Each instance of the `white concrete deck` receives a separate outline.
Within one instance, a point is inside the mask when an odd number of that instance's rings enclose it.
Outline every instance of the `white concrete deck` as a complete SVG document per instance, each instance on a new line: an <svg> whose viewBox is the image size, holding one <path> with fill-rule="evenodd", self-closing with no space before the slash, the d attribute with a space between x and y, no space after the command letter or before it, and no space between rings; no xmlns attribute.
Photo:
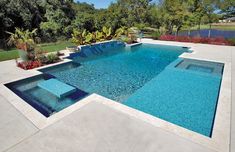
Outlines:
<svg viewBox="0 0 235 152"><path fill-rule="evenodd" d="M173 151L188 152L228 152L229 150L227 146L231 143L231 147L230 151L235 151L235 109L235 104L233 104L232 112L234 117L232 117L231 141L227 137L226 134L230 134L230 127L231 111L227 108L231 108L231 102L235 97L232 93L235 87L235 47L197 44L144 40L143 40L144 42L149 43L189 46L195 51L191 54L185 54L181 57L210 60L225 63L226 68L225 70L226 74L223 83L223 92L225 96L220 97L226 102L218 103L228 111L216 120L222 122L225 130L218 130L218 132L224 134L224 138L220 139L223 144L214 149L204 145L184 135L180 135L180 132L174 132L164 129L157 124L155 125L136 116L133 116L122 110L126 108L117 108L116 103L105 104L102 98L90 97L90 101L85 104L77 110L75 109L65 117L61 117L59 121L54 121L46 127L41 128L34 125L31 120L16 109L5 93L4 88L0 89L0 151L18 151L22 152L29 151L59 151L63 152L70 151L99 151L104 152L108 151L145 152L154 152L158 151L165 152ZM5 83L14 80L32 76L39 73L32 71L25 71L15 67L15 61L0 62L0 83L1 87ZM221 114L224 110L217 109ZM231 77L231 68L233 76ZM225 118L230 120L221 120Z"/></svg>

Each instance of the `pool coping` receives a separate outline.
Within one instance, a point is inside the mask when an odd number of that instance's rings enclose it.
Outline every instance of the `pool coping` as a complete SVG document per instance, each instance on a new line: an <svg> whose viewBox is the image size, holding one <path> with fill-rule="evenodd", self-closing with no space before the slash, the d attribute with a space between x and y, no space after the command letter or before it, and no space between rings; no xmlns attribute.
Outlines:
<svg viewBox="0 0 235 152"><path fill-rule="evenodd" d="M101 96L97 94L93 94L85 98L61 111L55 114L48 118L44 116L2 84L0 86L0 91L4 93L4 97L17 109L37 127L37 128L42 129L52 124L82 107L87 104L94 101L98 102L134 117L143 121L151 124L157 127L185 138L199 144L207 147L216 151L227 152L229 151L230 137L231 97L231 79L231 63L207 59L194 58L193 55L195 53L194 47L190 47L193 51L191 57L185 57L185 53L178 57L187 58L201 60L224 63L224 72L222 80L217 109L212 136L211 138L202 135L171 123L145 113L135 109L131 108L107 98ZM42 74L37 70L65 63L72 60L66 59L63 61L55 64L42 67L36 69L28 70L36 75ZM4 84L23 79L22 77L18 79L9 81L10 82L4 82ZM179 46L183 46L182 42ZM150 44L155 44L154 42ZM33 77L32 76L27 77Z"/></svg>

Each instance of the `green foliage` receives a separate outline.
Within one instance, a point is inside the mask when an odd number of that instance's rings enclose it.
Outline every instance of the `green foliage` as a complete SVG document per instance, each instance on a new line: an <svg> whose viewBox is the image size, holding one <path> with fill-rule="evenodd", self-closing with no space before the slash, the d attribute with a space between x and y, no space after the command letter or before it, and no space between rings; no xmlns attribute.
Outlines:
<svg viewBox="0 0 235 152"><path fill-rule="evenodd" d="M33 31L18 29L20 28L15 28L15 32L13 33L9 32L5 32L8 33L10 36L8 40L8 45L13 45L17 46L23 44L31 44L31 45L35 44L34 38L36 35L36 33L37 29L34 29ZM27 51L26 49L25 51Z"/></svg>
<svg viewBox="0 0 235 152"><path fill-rule="evenodd" d="M198 26L199 30L202 24L210 24L217 21L219 17L230 17L235 15L235 4L234 0L184 0L163 0L151 3L151 0L117 0L110 5L107 9L96 9L94 6L84 2L75 2L72 0L45 0L1 0L0 3L0 41L4 43L9 36L5 31L8 31L14 33L14 28L18 27L21 29L28 29L31 31L36 28L38 29L38 36L41 38L42 42L53 42L58 40L71 38L71 34L77 34L72 30L77 28L81 35L84 30L87 30L86 37L80 42L75 42L79 44L92 43L96 41L102 41L108 39L112 39L112 36L119 37L122 35L128 35L127 28L136 27L140 30L144 30L148 27L166 31L168 34L172 34L175 29L177 32L183 28L190 31L192 27ZM126 27L125 34L121 32L120 28ZM219 15L215 13L215 10L220 10L222 14ZM1 44L3 47L5 44Z"/></svg>
<svg viewBox="0 0 235 152"><path fill-rule="evenodd" d="M71 41L76 44L78 45L82 45L94 43L103 41L107 40L111 40L114 36L113 37L111 28L108 28L104 26L102 29L102 31L98 31L98 30L92 33L88 32L87 30L83 30L83 32L79 31L81 30L74 29L72 34L72 38Z"/></svg>
<svg viewBox="0 0 235 152"><path fill-rule="evenodd" d="M162 34L158 31L156 31L152 33L151 36L152 38L158 40L156 39L160 39L159 38L161 35Z"/></svg>
<svg viewBox="0 0 235 152"><path fill-rule="evenodd" d="M120 38L120 40L126 43L130 44L131 43L131 39L128 37L124 36Z"/></svg>
<svg viewBox="0 0 235 152"><path fill-rule="evenodd" d="M137 37L134 35L130 35L128 36L123 36L119 39L122 41L128 44L136 43L137 41Z"/></svg>
<svg viewBox="0 0 235 152"><path fill-rule="evenodd" d="M221 11L224 15L225 18L232 17L234 17L235 15L235 1L233 0L217 0L217 7L219 7Z"/></svg>
<svg viewBox="0 0 235 152"><path fill-rule="evenodd" d="M115 33L114 38L120 40L129 44L137 41L137 36L136 36L138 31L137 31L132 28L122 27L118 29L117 29Z"/></svg>
<svg viewBox="0 0 235 152"><path fill-rule="evenodd" d="M84 35L85 37L85 44L91 44L93 41L94 43L93 38L93 34L89 32ZM84 31L86 31L85 29Z"/></svg>
<svg viewBox="0 0 235 152"><path fill-rule="evenodd" d="M48 43L37 45L39 46L35 48L35 52L36 58L34 59L38 60L37 59L40 55L41 54L43 55L44 53L49 52L54 52L65 49L68 46L73 46L74 44L70 42L66 41L62 42L52 43ZM13 59L19 58L18 50L17 49L3 50L0 49L0 61L3 61Z"/></svg>
<svg viewBox="0 0 235 152"><path fill-rule="evenodd" d="M34 60L35 56L35 54L34 50L36 46L36 44L34 38L36 35L36 33L37 29L31 30L33 31L25 30L25 31L18 28L17 29L16 27L15 32L16 33L6 32L11 35L10 36L8 40L8 45L14 45L19 49L25 51L27 56L27 59ZM26 59L25 57L24 59Z"/></svg>
<svg viewBox="0 0 235 152"><path fill-rule="evenodd" d="M118 39L122 37L121 36L125 34L126 27L125 29L125 27L121 27L119 28L115 31L115 33L114 38Z"/></svg>
<svg viewBox="0 0 235 152"><path fill-rule="evenodd" d="M231 43L231 45L235 46L235 38L231 38L227 40Z"/></svg>
<svg viewBox="0 0 235 152"><path fill-rule="evenodd" d="M74 43L78 45L83 45L84 44L84 40L82 34L82 32L74 29L72 34L72 38L71 39L72 43Z"/></svg>
<svg viewBox="0 0 235 152"><path fill-rule="evenodd" d="M68 27L71 25L72 20L76 19L75 18L75 14L73 10L70 8L72 7L71 5L72 3L68 1L52 1L49 3L43 3L42 6L43 4L45 9L46 7L46 12L44 15L45 20L40 23L40 28L42 32L42 36L46 39L48 39L50 38L54 40L57 40L57 38L63 35L65 35L65 36L70 33L71 28Z"/></svg>
<svg viewBox="0 0 235 152"><path fill-rule="evenodd" d="M142 31L143 30L146 28L146 24L142 23L139 23L135 24L135 26L136 27L140 30Z"/></svg>
<svg viewBox="0 0 235 152"><path fill-rule="evenodd" d="M92 42L93 38L93 34L89 32L86 30L81 31L76 29L74 29L72 35L71 41L76 44L78 45L82 45L89 44Z"/></svg>
<svg viewBox="0 0 235 152"><path fill-rule="evenodd" d="M51 53L47 55L46 58L46 64L49 64L58 62L60 60L57 54L53 53ZM44 62L45 62L45 61L44 60Z"/></svg>
<svg viewBox="0 0 235 152"><path fill-rule="evenodd" d="M96 42L100 42L105 40L104 37L103 33L98 31L97 31L93 33L93 40Z"/></svg>
<svg viewBox="0 0 235 152"><path fill-rule="evenodd" d="M0 22L0 39L6 40L9 36L4 32L7 31L14 32L14 28L17 27L24 29L27 29L31 30L35 28L39 29L38 34L42 39L44 41L51 41L51 39L55 39L60 36L68 34L63 30L71 24L71 20L73 20L75 15L73 9L71 9L71 5L74 2L70 0L63 1L53 0L42 1L36 0L0 0L0 20L3 22Z"/></svg>
<svg viewBox="0 0 235 152"><path fill-rule="evenodd" d="M102 29L104 39L107 40L108 40L112 39L111 34L112 34L112 30L110 26L110 28L107 28L105 25Z"/></svg>
<svg viewBox="0 0 235 152"><path fill-rule="evenodd" d="M81 30L84 30L85 29L91 32L95 30L94 24L95 26L94 15L92 14L83 13L81 14L76 15L75 21L74 19L72 22L72 26L73 28L77 28Z"/></svg>

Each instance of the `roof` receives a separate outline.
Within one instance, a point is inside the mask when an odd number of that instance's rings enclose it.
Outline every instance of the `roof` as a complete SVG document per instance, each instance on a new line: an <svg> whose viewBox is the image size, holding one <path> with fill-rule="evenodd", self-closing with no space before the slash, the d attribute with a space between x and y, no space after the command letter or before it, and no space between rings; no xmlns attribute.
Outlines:
<svg viewBox="0 0 235 152"><path fill-rule="evenodd" d="M235 17L231 17L226 19L224 20L235 20Z"/></svg>

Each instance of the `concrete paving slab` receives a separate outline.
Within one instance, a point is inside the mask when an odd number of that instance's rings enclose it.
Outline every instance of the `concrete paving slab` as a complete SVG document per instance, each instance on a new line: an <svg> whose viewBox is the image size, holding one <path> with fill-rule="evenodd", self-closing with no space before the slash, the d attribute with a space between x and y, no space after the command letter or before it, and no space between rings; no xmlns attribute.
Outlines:
<svg viewBox="0 0 235 152"><path fill-rule="evenodd" d="M5 88L0 86L0 147L0 151L8 150L11 151L74 151L100 151L104 152L109 151L127 151L140 152L173 151L188 152L193 151L208 152L212 152L212 151L201 145L194 143L190 140L181 136L149 124L142 120L132 117L121 112L115 111L112 107L110 108L95 102L91 103L80 109L75 109L73 114L64 117L52 125L39 131L19 112L10 103L10 102L3 98L1 96L8 96L8 94L1 93ZM235 60L235 55L231 56L231 51L235 51L235 47L221 46L216 46L201 44L182 43L161 41L154 41L158 44L187 46L192 47L192 50L197 50L196 52L185 54L180 57L199 59L204 59L212 61L222 62L226 63L227 75L224 75L225 79L224 84L225 88L224 91L231 95L231 80L229 72L230 72L231 62ZM35 70L26 71L18 68L16 68L14 60L0 62L0 85L4 83L31 76L39 73ZM231 151L235 151L235 111L233 110L231 137ZM232 66L233 78L233 88L235 88L235 72L235 65L234 62ZM227 129L219 130L220 134L224 132L227 136ZM230 105L230 96L226 96L226 100ZM230 121L223 121L223 124L230 125ZM227 142L227 138L219 138L222 139ZM235 108L235 104L233 104L233 109ZM148 42L152 43L153 41L151 40ZM11 99L18 100L14 98ZM230 117L230 112L228 114Z"/></svg>
<svg viewBox="0 0 235 152"><path fill-rule="evenodd" d="M231 152L235 152L235 48L232 52L232 116L231 131Z"/></svg>
<svg viewBox="0 0 235 152"><path fill-rule="evenodd" d="M49 152L53 151L64 152L68 151L73 152L121 152L154 152L158 151L165 152L173 151L188 152L214 152L210 150L193 143L173 134L167 132L160 129L157 129L151 125L124 114L100 103L92 102L56 123L41 131L37 134L12 148L8 152L22 152L29 151L40 152L38 151Z"/></svg>
<svg viewBox="0 0 235 152"><path fill-rule="evenodd" d="M0 75L1 75L0 78L0 83L4 83L9 81L13 81L13 80L22 78L32 76L36 74L39 74L35 71L29 71L21 69L17 67L16 66L15 60L8 60L10 61L6 61L0 62L1 63L0 66L0 72L1 70Z"/></svg>
<svg viewBox="0 0 235 152"><path fill-rule="evenodd" d="M7 149L25 139L37 132L38 130L35 126L20 113L1 96L0 97L0 151L3 151Z"/></svg>

